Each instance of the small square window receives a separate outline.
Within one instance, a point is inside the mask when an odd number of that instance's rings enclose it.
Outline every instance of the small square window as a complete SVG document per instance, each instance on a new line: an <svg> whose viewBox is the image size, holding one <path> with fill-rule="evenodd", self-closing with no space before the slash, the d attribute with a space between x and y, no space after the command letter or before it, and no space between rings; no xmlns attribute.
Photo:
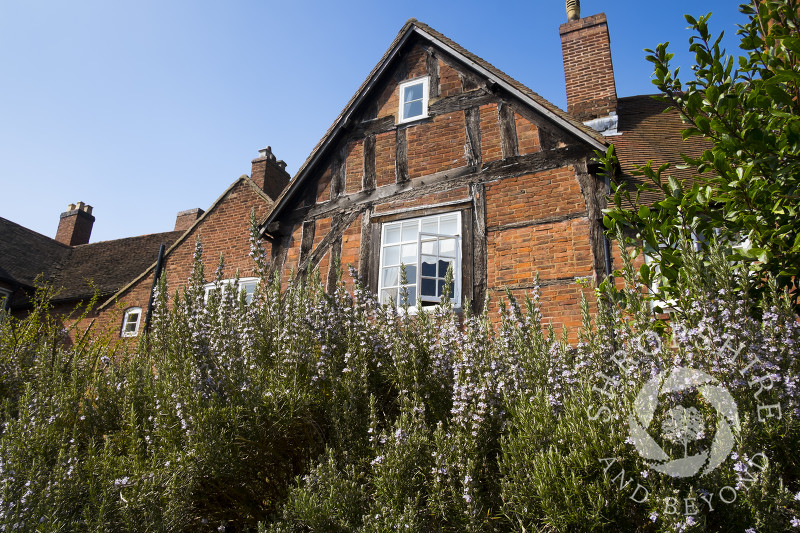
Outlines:
<svg viewBox="0 0 800 533"><path fill-rule="evenodd" d="M124 315L121 336L124 337L132 337L137 336L141 317L141 307L131 307L126 310Z"/></svg>
<svg viewBox="0 0 800 533"><path fill-rule="evenodd" d="M429 78L425 77L401 83L399 87L400 95L400 99L398 117L398 123L403 123L428 117Z"/></svg>

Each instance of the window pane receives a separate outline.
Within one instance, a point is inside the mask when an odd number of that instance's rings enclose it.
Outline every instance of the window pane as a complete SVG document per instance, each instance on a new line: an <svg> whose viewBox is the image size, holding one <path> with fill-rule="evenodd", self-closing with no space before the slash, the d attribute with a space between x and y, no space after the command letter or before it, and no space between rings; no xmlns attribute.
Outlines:
<svg viewBox="0 0 800 533"><path fill-rule="evenodd" d="M421 275L435 277L436 275L436 264L437 258L429 256L423 256L421 262Z"/></svg>
<svg viewBox="0 0 800 533"><path fill-rule="evenodd" d="M421 246L421 253L424 254L436 255L438 247L437 244L437 240L428 240L426 241L422 241Z"/></svg>
<svg viewBox="0 0 800 533"><path fill-rule="evenodd" d="M439 239L439 255L447 257L455 257L456 247L456 239L451 239L448 238L444 239Z"/></svg>
<svg viewBox="0 0 800 533"><path fill-rule="evenodd" d="M400 270L399 267L392 267L388 268L383 268L383 286L387 287L399 285L399 274Z"/></svg>
<svg viewBox="0 0 800 533"><path fill-rule="evenodd" d="M383 289L381 292L381 296L380 300L381 304L386 304L397 305L397 293L398 289L394 288L392 289Z"/></svg>
<svg viewBox="0 0 800 533"><path fill-rule="evenodd" d="M384 248L384 265L389 266L400 265L400 246L388 246Z"/></svg>
<svg viewBox="0 0 800 533"><path fill-rule="evenodd" d="M411 308L411 306L416 306L416 285L406 286L408 304Z"/></svg>
<svg viewBox="0 0 800 533"><path fill-rule="evenodd" d="M458 218L460 218L456 215L449 215L440 217L440 229L438 233L448 235L456 235L460 233L459 229Z"/></svg>
<svg viewBox="0 0 800 533"><path fill-rule="evenodd" d="M415 284L417 276L417 268L416 264L412 265L405 265L405 275L407 284Z"/></svg>
<svg viewBox="0 0 800 533"><path fill-rule="evenodd" d="M444 260L440 259L438 265L439 263L439 269L438 275L439 277L444 278L446 275L448 268L452 263L449 261Z"/></svg>
<svg viewBox="0 0 800 533"><path fill-rule="evenodd" d="M419 226L417 220L412 222L404 222L402 226L402 242L417 241L418 229Z"/></svg>
<svg viewBox="0 0 800 533"><path fill-rule="evenodd" d="M417 259L417 244L403 244L402 247L402 262L406 264L416 263Z"/></svg>
<svg viewBox="0 0 800 533"><path fill-rule="evenodd" d="M420 83L411 85L405 87L404 101L409 102L415 100L421 100L423 97L423 84L421 81Z"/></svg>
<svg viewBox="0 0 800 533"><path fill-rule="evenodd" d="M432 218L426 219L422 221L422 233L439 233L438 228L438 219L436 217Z"/></svg>
<svg viewBox="0 0 800 533"><path fill-rule="evenodd" d="M386 227L385 234L386 244L394 244L400 242L400 233L401 233L399 225L395 225Z"/></svg>
<svg viewBox="0 0 800 533"><path fill-rule="evenodd" d="M436 279L421 278L421 285L420 294L423 296L436 296Z"/></svg>
<svg viewBox="0 0 800 533"><path fill-rule="evenodd" d="M404 106L404 118L409 118L423 115L422 107L422 103L421 99L416 101L407 103Z"/></svg>
<svg viewBox="0 0 800 533"><path fill-rule="evenodd" d="M444 292L444 284L445 284L444 280L438 280L437 287L437 296L441 296ZM453 299L454 295L454 284L451 284L449 293L449 298Z"/></svg>

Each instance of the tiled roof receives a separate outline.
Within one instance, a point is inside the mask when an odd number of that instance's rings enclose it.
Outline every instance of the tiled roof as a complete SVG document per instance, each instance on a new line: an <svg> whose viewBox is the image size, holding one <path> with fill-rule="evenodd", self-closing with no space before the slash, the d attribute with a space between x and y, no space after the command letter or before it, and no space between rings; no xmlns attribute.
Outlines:
<svg viewBox="0 0 800 533"><path fill-rule="evenodd" d="M156 261L160 244L172 245L184 232L175 231L94 243L72 247L67 246L8 220L0 218L0 281L29 288L35 287L37 280L50 283L59 291L55 301L73 300L91 297L94 291L88 280L92 281L102 296L112 294L129 282Z"/></svg>
<svg viewBox="0 0 800 533"><path fill-rule="evenodd" d="M670 175L678 179L692 179L692 169L680 169L675 166L683 163L681 152L693 158L698 156L711 145L699 137L691 137L684 142L681 133L686 127L676 109L665 113L669 105L649 95L641 95L618 99L619 131L622 135L608 138L613 141L624 177L634 184L643 182L642 177L631 177L632 171L638 166L642 166L651 160L656 168L663 163L672 164L663 177ZM662 197L655 192L641 195L644 203L653 203Z"/></svg>
<svg viewBox="0 0 800 533"><path fill-rule="evenodd" d="M62 262L71 252L70 247L17 224L6 219L0 217L0 280L13 284L17 284L27 287L35 286L36 278L41 275L44 279L52 279Z"/></svg>
<svg viewBox="0 0 800 533"><path fill-rule="evenodd" d="M168 249L185 231L166 232L75 246L53 280L53 286L61 290L55 301L87 298L92 296L96 287L101 296L113 294L149 267L157 260L159 248L163 242ZM90 285L90 279L95 286Z"/></svg>

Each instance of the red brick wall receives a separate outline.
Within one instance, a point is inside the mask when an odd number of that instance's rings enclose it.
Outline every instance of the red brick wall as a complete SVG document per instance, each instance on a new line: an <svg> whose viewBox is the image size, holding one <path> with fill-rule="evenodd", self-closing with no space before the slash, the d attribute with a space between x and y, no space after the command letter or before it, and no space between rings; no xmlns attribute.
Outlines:
<svg viewBox="0 0 800 533"><path fill-rule="evenodd" d="M487 211L487 224L490 228L498 225L535 220L549 217L586 212L585 201L574 171L570 166L558 169L506 179L486 185Z"/></svg>
<svg viewBox="0 0 800 533"><path fill-rule="evenodd" d="M541 151L538 128L534 123L518 114L515 114L516 129L519 147L519 155L525 155Z"/></svg>
<svg viewBox="0 0 800 533"><path fill-rule="evenodd" d="M357 192L361 190L364 171L364 140L357 140L352 142L348 145L346 163L345 193L349 194Z"/></svg>
<svg viewBox="0 0 800 533"><path fill-rule="evenodd" d="M442 97L454 96L462 93L462 85L461 78L458 72L444 61L439 59L440 95Z"/></svg>
<svg viewBox="0 0 800 533"><path fill-rule="evenodd" d="M228 194L206 215L202 222L180 241L174 249L166 256L164 265L170 296L186 284L191 273L196 239L200 236L203 247L203 261L206 280L212 282L221 252L225 258L224 277L234 278L238 269L240 277L254 276L254 264L249 255L250 248L249 235L250 213L253 208L257 218L264 218L270 205L256 192L244 178L236 183ZM107 331L118 337L121 326L122 313L127 307L140 306L145 314L154 278L152 272L122 294L118 300L101 311L97 317L96 328Z"/></svg>
<svg viewBox="0 0 800 533"><path fill-rule="evenodd" d="M589 226L584 199L574 170L571 166L502 180L487 185L486 192L488 233L487 238L487 285L495 299L502 295L506 287L525 287L516 289L512 293L521 298L530 290L538 274L542 283L541 306L545 323L552 322L560 330L562 323L570 329L571 341L577 341L576 330L581 321L580 300L581 289L574 281L575 276L591 278L594 264L589 236ZM570 215L577 217L547 223L542 220ZM496 301L491 309L498 310Z"/></svg>
<svg viewBox="0 0 800 533"><path fill-rule="evenodd" d="M410 127L406 130L408 163L409 176L411 179L462 166L467 164L465 152L466 132L464 112L456 112L435 117L433 121L423 123Z"/></svg>
<svg viewBox="0 0 800 533"><path fill-rule="evenodd" d="M491 161L502 159L501 136L500 129L498 108L497 104L488 104L480 107L481 152L483 163Z"/></svg>
<svg viewBox="0 0 800 533"><path fill-rule="evenodd" d="M376 187L392 184L396 182L396 132L392 131L376 135L376 163L375 167L376 175Z"/></svg>

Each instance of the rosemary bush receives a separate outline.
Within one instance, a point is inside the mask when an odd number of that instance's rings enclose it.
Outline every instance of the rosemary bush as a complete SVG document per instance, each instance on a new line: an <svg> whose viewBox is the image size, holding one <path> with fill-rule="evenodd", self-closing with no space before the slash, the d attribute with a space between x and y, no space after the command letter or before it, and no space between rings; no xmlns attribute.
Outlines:
<svg viewBox="0 0 800 533"><path fill-rule="evenodd" d="M233 290L222 290L223 261L214 275L219 287L204 301L202 248L198 242L195 267L186 289L172 295L163 283L159 284L151 332L125 352L85 338L68 347L59 326L49 319L46 293L27 319L0 319L2 427L0 435L0 529L7 531L456 531L783 531L800 525L800 483L798 479L798 323L788 299L774 288L760 301L748 300L749 271L734 264L715 246L705 261L689 259L669 324L656 320L629 261L621 271L625 288L597 291L599 313L590 317L587 304L579 344L572 346L541 321L536 290L522 302L506 296L499 322L454 311L447 300L435 310L415 313L382 306L357 281L350 292L343 283L329 296L315 275L284 290L265 279L249 304ZM741 419L734 449L721 466L703 476L675 479L652 470L631 443L628 416L637 393L647 380L676 365L711 373L736 401ZM761 404L781 404L781 415L757 420ZM252 252L261 273L266 272L263 251L254 239Z"/></svg>

